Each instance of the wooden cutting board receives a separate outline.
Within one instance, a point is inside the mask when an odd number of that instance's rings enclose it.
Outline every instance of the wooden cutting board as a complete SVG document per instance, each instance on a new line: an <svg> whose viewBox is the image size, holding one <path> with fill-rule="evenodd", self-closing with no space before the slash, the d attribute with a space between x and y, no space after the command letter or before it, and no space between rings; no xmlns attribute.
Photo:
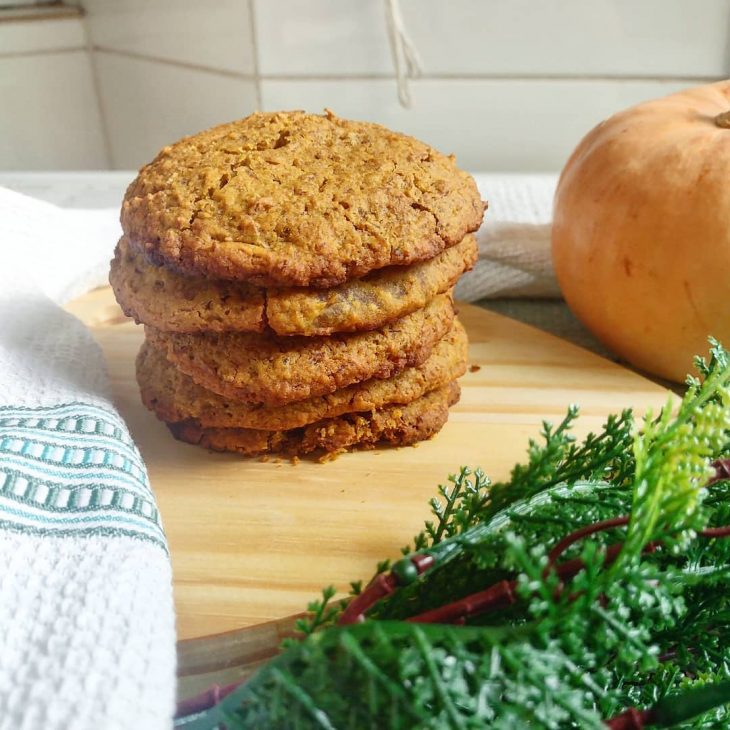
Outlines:
<svg viewBox="0 0 730 730"><path fill-rule="evenodd" d="M480 466L496 480L505 477L514 463L523 458L529 437L537 435L542 419L560 420L571 402L582 406L579 434L598 428L607 414L631 406L639 411L664 404L668 391L639 375L541 331L473 306L461 305L460 316L469 334L471 371L462 378L462 401L454 407L448 425L431 441L412 447L346 454L329 463L254 460L213 453L175 441L164 426L140 404L134 374L134 359L142 338L142 329L124 317L107 287L76 300L67 308L90 326L106 355L116 403L146 461L171 549L179 639L190 639L257 625L301 612L326 584L345 590L351 580L370 577L377 560L397 556L429 515L428 501L435 493L436 486L461 465Z"/></svg>

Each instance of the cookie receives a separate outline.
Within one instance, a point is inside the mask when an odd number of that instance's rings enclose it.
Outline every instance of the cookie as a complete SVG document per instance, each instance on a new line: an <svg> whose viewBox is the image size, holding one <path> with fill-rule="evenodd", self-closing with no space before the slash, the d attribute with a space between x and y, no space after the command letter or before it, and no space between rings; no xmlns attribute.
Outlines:
<svg viewBox="0 0 730 730"><path fill-rule="evenodd" d="M164 330L188 332L203 331L238 331L261 332L265 331L265 291L259 287L238 282L212 281L199 277L180 276L164 267L150 264L143 255L131 249L126 238L122 237L117 245L111 266L109 279L116 298L126 315L134 318L136 322L148 324Z"/></svg>
<svg viewBox="0 0 730 730"><path fill-rule="evenodd" d="M387 443L396 446L408 445L430 438L440 430L448 418L448 408L459 400L460 389L455 381L404 405L392 405L363 414L348 414L314 423L302 428L282 431L270 431L239 428L206 428L191 420L167 425L177 439L218 451L231 451L250 456L272 453L294 456L305 455L314 452L334 453L352 448L372 448L381 443Z"/></svg>
<svg viewBox="0 0 730 730"><path fill-rule="evenodd" d="M454 315L451 293L436 296L427 306L373 331L324 337L284 337L244 333L202 333L196 334L164 333L148 326L144 329L151 344L164 351L167 359L201 386L225 397L249 403L279 405L323 395L371 378L388 378L406 367L419 365L426 360L434 346L450 330Z"/></svg>
<svg viewBox="0 0 730 730"><path fill-rule="evenodd" d="M203 388L168 362L163 353L148 343L143 344L137 359L137 376L143 403L162 420L173 423L193 418L201 427L260 429L277 431L298 428L314 422L348 413L371 411L394 403L405 404L417 399L433 389L443 386L464 374L467 360L467 336L461 324L455 320L452 329L436 344L427 360L418 367L409 367L388 379L373 379L346 387L327 395L276 407L260 407L227 399Z"/></svg>
<svg viewBox="0 0 730 730"><path fill-rule="evenodd" d="M354 280L328 290L298 289L267 289L266 315L268 326L280 335L300 334L309 336L374 329L423 307L435 296L450 289L464 272L472 268L479 254L474 236L467 236L463 241L429 260L407 266L396 266L378 270L359 280Z"/></svg>
<svg viewBox="0 0 730 730"><path fill-rule="evenodd" d="M165 267L151 264L144 255L131 249L125 237L119 241L111 267L110 280L118 301L127 315L163 331L186 332L264 331L267 327L277 334L313 336L374 329L424 306L430 299L452 287L462 273L474 265L478 252L474 236L467 236L463 241L429 260L408 266L388 267L330 289L282 288L264 289L245 284L178 275Z"/></svg>
<svg viewBox="0 0 730 730"><path fill-rule="evenodd" d="M429 259L479 228L485 208L473 178L457 168L453 156L445 156L422 142L371 123L343 120L330 113L315 115L298 112L256 113L241 120L213 128L165 147L151 163L143 167L126 192L121 214L122 228L133 246L158 262L190 274L271 286L331 287L389 265L402 265Z"/></svg>

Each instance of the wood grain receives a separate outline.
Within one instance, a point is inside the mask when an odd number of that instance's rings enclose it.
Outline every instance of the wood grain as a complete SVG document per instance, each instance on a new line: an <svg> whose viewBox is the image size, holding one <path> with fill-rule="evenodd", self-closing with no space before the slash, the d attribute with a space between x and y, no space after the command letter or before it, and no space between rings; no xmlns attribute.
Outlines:
<svg viewBox="0 0 730 730"><path fill-rule="evenodd" d="M495 479L504 478L513 464L524 456L528 438L537 434L542 419L560 420L570 402L582 405L581 434L599 427L607 414L631 406L639 411L664 404L668 391L630 371L540 331L473 306L462 305L460 316L470 336L470 362L476 368L462 378L463 394L444 430L433 440L415 447L348 454L328 463L248 460L234 455L215 454L178 442L140 403L134 376L134 360L143 332L123 316L107 287L78 299L67 308L89 325L106 354L115 400L145 458L171 549L179 639L191 639L262 624L300 612L325 584L345 590L351 580L369 577L377 560L395 556L421 526L437 484L462 465L481 466ZM253 640L261 657L266 640ZM195 650L189 646L188 655L195 665ZM261 627L256 638L269 630Z"/></svg>

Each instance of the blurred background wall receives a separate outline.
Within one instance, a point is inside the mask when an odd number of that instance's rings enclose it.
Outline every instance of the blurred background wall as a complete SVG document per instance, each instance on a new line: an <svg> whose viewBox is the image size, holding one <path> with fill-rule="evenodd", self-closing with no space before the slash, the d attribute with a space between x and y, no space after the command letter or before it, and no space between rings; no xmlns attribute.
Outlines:
<svg viewBox="0 0 730 730"><path fill-rule="evenodd" d="M399 104L384 0L91 0L40 7L20 7L0 8L0 170L135 168L152 157L160 147L188 133L247 114L256 109L331 109L342 116L373 120L417 136L458 157L461 165L473 170L557 171L582 134L613 111L644 99L698 83L726 77L730 68L730 2L726 0L400 0L404 26L422 60L422 76L409 81L412 108Z"/></svg>

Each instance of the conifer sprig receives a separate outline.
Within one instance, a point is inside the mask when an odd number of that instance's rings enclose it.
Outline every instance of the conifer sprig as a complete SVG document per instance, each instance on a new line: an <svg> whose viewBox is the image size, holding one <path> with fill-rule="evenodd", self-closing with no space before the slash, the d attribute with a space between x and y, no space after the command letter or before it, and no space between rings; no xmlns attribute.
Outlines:
<svg viewBox="0 0 730 730"><path fill-rule="evenodd" d="M704 528L730 524L730 481L708 482L711 461L728 455L730 366L727 353L714 341L708 362L698 360L699 378L690 380L686 396L673 413L670 405L635 431L630 411L610 419L603 430L578 444L570 433L578 411L572 407L557 429L544 424L541 443L531 441L526 464L514 468L509 481L490 486L482 472L463 469L439 490L433 519L415 539L415 556L428 556L434 565L367 611L363 623L334 627L341 608L329 591L310 607L312 618L299 626L305 636L201 719L195 730L225 723L226 728L505 728L606 728L605 722L630 708L640 708L649 726L700 729L730 727L730 538L702 536ZM484 613L464 614L464 625L410 623L408 618L506 579L515 584L515 602ZM573 544L559 560L581 561L567 583L548 564L548 553L567 533L609 518L613 526Z"/></svg>

